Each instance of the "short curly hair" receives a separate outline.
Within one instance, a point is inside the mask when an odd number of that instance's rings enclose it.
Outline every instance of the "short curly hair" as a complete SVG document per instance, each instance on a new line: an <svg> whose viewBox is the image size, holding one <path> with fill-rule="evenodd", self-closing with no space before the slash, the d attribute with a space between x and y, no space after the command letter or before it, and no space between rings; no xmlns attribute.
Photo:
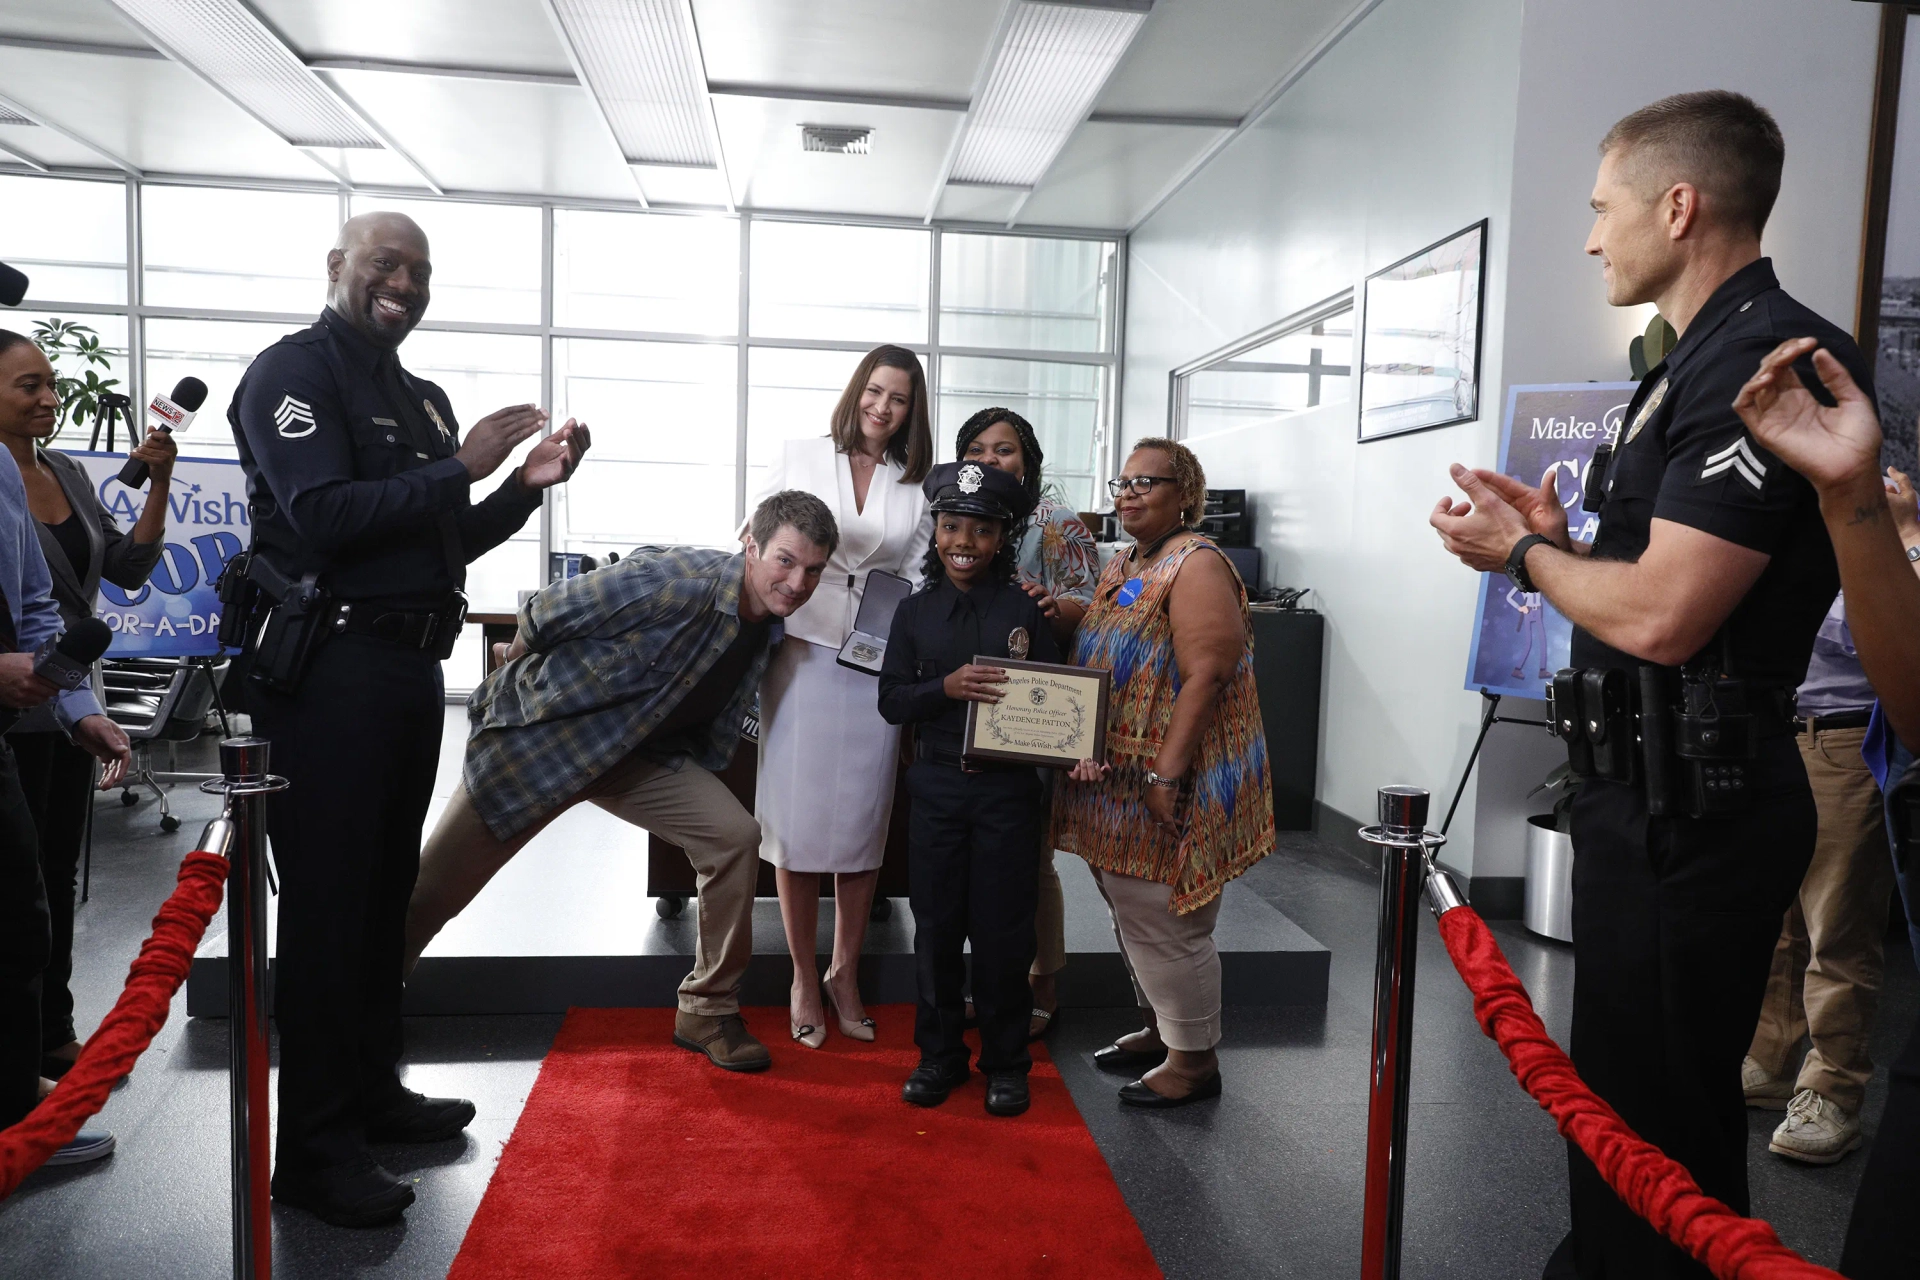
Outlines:
<svg viewBox="0 0 1920 1280"><path fill-rule="evenodd" d="M1148 449L1160 451L1168 456L1173 478L1178 485L1182 506L1182 523L1189 527L1197 525L1204 514L1206 494L1206 480L1203 468L1197 457L1188 447L1170 438L1145 436L1132 445L1132 452Z"/></svg>

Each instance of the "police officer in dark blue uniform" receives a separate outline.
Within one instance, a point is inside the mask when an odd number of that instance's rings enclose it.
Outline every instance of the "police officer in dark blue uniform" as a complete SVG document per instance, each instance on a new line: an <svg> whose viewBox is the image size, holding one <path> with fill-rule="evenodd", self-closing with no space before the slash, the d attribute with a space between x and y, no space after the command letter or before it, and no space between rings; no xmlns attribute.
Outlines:
<svg viewBox="0 0 1920 1280"><path fill-rule="evenodd" d="M962 758L968 702L999 702L1006 671L975 658L1011 658L1053 663L1061 661L1050 624L1033 599L1017 585L1013 526L1032 509L1032 497L1011 473L965 461L935 466L923 483L935 519L923 588L898 606L880 672L879 709L887 722L917 727L916 762L908 769L910 900L914 915L918 998L915 1037L922 1059L902 1090L906 1102L936 1106L969 1076L969 1052L963 1040L966 945L971 944L973 996L980 1022L980 1069L989 1077L985 1108L995 1115L1018 1115L1029 1108L1027 1031L1031 1001L1027 975L1035 952L1039 846L1043 837L1045 791L1033 766Z"/></svg>
<svg viewBox="0 0 1920 1280"><path fill-rule="evenodd" d="M1609 462L1595 461L1599 532L1590 547L1572 543L1551 474L1537 490L1502 475L1453 469L1473 508L1443 499L1431 518L1448 549L1479 570L1505 570L1522 591L1541 590L1575 625L1570 668L1552 683L1554 718L1582 784L1572 811L1575 985L1570 1053L1583 1077L1633 1128L1686 1167L1707 1194L1749 1212L1742 1061L1754 1030L1779 924L1812 859L1816 807L1794 738L1793 690L1804 680L1816 632L1839 587L1835 561L1812 487L1753 440L1732 408L1737 393L1781 340L1812 334L1866 387L1870 368L1850 336L1783 292L1759 236L1778 190L1785 146L1771 115L1741 95L1713 91L1666 98L1619 121L1603 144L1589 252L1601 258L1614 305L1656 304L1681 337L1634 394ZM1707 1278L1708 1271L1637 1219L1569 1143L1572 1233L1548 1263L1546 1277ZM1800 376L1817 397L1827 396L1809 365Z"/></svg>
<svg viewBox="0 0 1920 1280"><path fill-rule="evenodd" d="M403 927L440 748L444 713L441 666L463 624L465 566L518 530L540 506L542 489L567 478L590 442L584 425L571 422L550 434L482 501L469 494L546 421L534 405L505 408L476 423L463 442L446 393L402 368L395 352L429 306L431 265L425 234L403 215L375 213L351 219L328 257L329 301L316 324L277 343L254 359L228 413L248 484L253 544L222 593L232 630L246 637L244 699L258 733L272 741L272 767L292 784L270 807L270 837L280 877L276 981L280 1054L278 1155L272 1195L339 1226L372 1226L395 1219L414 1198L411 1188L374 1162L369 1143L438 1141L458 1134L475 1114L469 1101L425 1098L400 1084Z"/></svg>

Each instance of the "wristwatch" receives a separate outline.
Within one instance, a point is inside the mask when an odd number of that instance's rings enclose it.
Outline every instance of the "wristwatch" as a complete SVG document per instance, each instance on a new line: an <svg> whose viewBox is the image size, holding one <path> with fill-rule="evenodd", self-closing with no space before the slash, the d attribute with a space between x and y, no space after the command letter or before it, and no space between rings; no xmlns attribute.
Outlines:
<svg viewBox="0 0 1920 1280"><path fill-rule="evenodd" d="M1552 545L1552 540L1540 534L1528 534L1515 543L1506 560L1505 573L1514 586L1524 593L1535 593L1538 589L1531 580L1525 565L1525 557L1532 546L1541 544Z"/></svg>
<svg viewBox="0 0 1920 1280"><path fill-rule="evenodd" d="M1164 777L1156 773L1150 767L1145 776L1145 782L1150 786L1171 789L1178 789L1183 781L1178 777Z"/></svg>

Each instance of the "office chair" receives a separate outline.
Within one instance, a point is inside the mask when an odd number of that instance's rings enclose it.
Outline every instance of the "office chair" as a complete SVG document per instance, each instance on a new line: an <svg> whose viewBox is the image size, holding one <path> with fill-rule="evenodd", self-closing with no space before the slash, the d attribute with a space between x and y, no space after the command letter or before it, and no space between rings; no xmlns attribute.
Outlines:
<svg viewBox="0 0 1920 1280"><path fill-rule="evenodd" d="M139 802L138 788L144 786L159 800L161 830L170 833L180 828L180 819L172 814L161 781L199 781L219 775L154 771L151 752L155 743L167 744L169 766L176 764L176 744L196 739L203 732L208 711L217 708L224 732L227 717L218 692L227 667L224 658L132 658L103 661L100 665L101 702L109 717L129 735L135 760L123 784L122 803L131 807Z"/></svg>

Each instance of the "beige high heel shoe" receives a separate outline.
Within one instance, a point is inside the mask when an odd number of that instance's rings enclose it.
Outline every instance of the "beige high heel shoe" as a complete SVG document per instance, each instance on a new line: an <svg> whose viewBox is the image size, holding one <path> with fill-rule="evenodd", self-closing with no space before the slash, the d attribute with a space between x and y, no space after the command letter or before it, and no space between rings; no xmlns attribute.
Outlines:
<svg viewBox="0 0 1920 1280"><path fill-rule="evenodd" d="M842 1016L832 994L830 985L835 973L830 968L823 977L822 988L823 1002L828 1013L833 1016L841 1034L851 1039L864 1042L873 1042L876 1038L876 1024L872 1018L864 1017L856 1021Z"/></svg>
<svg viewBox="0 0 1920 1280"><path fill-rule="evenodd" d="M791 1038L796 1042L810 1049L819 1050L826 1041L828 1033L825 1027L812 1024L803 1024L792 1022L790 1014L790 1026Z"/></svg>

